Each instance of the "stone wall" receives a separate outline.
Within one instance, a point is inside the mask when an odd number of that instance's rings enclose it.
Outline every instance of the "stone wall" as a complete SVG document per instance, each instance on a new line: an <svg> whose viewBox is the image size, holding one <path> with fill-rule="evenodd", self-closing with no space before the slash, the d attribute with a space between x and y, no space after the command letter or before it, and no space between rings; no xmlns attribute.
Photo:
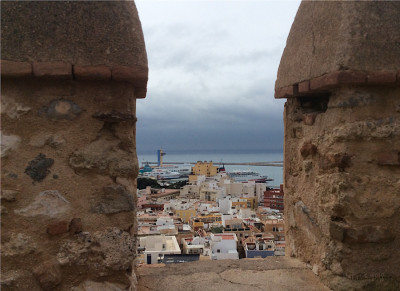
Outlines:
<svg viewBox="0 0 400 291"><path fill-rule="evenodd" d="M400 58L398 42L400 38L400 3L371 1L367 2L303 2L294 22L280 66L275 94L276 98L287 98L284 115L285 127L284 160L285 210L287 253L308 263L315 273L319 275L328 286L336 290L365 289L378 290L398 290L400 280L400 69ZM382 35L388 35L386 44L387 50L382 51L382 43L371 36L379 36L379 30ZM367 18L380 13L373 26L366 23Z"/></svg>
<svg viewBox="0 0 400 291"><path fill-rule="evenodd" d="M2 53L1 70L2 75L1 94L1 259L1 290L120 290L135 289L134 261L136 254L136 180L138 169L135 141L136 109L136 98L145 98L147 79L147 62L141 28L133 2L114 1L95 4L60 2L9 3L2 5ZM72 21L70 14L61 11L85 13L88 4L93 11L92 17L99 17L110 9L114 11L124 10L127 20L119 19L125 25L133 24L128 31L136 30L133 42L130 35L119 35L119 39L135 45L142 54L133 58L129 56L126 63L118 63L120 58L108 52L94 56L86 46L75 46L71 56L65 57L69 50L60 43L60 49L55 42L49 47L38 44L46 30L61 29ZM43 17L58 15L57 22L47 22L48 28L37 23L47 21L30 15L36 11L47 11ZM108 35L97 39L101 44L94 43L101 33L96 30L94 38L87 41L98 48L102 45L116 48L123 44L103 44ZM85 35L71 33L76 45L85 40ZM19 39L8 32L14 30L22 30ZM14 50L6 45L18 45L17 41L24 44ZM24 27L31 29L34 36L23 32ZM85 20L90 31L90 14ZM19 19L24 24L12 21ZM136 19L128 20L136 14Z"/></svg>
<svg viewBox="0 0 400 291"><path fill-rule="evenodd" d="M399 268L400 258L398 249L400 228L400 101L400 88L358 87L346 87L333 90L329 96L308 98L300 97L288 99L285 110L285 203L288 247L287 253L302 259L309 263L317 274L326 270L356 282L361 279L380 279L400 278Z"/></svg>

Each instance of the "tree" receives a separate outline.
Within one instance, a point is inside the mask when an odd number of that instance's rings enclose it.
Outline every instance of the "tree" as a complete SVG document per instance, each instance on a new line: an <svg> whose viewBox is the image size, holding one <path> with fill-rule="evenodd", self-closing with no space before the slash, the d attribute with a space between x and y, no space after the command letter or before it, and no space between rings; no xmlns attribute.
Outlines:
<svg viewBox="0 0 400 291"><path fill-rule="evenodd" d="M178 181L180 182L173 183L166 187L166 188L171 189L179 189L187 184L187 181Z"/></svg>
<svg viewBox="0 0 400 291"><path fill-rule="evenodd" d="M137 188L140 189L144 189L148 186L151 186L153 188L157 188L159 189L163 187L155 180L150 178L137 178Z"/></svg>

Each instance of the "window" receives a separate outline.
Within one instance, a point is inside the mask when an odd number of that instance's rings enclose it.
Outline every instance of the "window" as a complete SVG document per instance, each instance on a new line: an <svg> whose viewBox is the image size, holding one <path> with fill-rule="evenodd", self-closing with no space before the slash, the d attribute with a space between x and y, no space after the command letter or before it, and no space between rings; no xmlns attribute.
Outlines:
<svg viewBox="0 0 400 291"><path fill-rule="evenodd" d="M220 249L217 249L217 253L220 253L221 252Z"/></svg>

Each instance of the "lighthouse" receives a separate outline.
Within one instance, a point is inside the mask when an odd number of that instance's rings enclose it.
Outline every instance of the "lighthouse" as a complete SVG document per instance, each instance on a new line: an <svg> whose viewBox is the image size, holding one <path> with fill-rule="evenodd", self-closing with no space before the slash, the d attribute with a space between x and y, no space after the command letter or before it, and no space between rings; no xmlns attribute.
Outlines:
<svg viewBox="0 0 400 291"><path fill-rule="evenodd" d="M161 150L163 149L159 149L160 150L157 150L158 166L161 167L162 167L163 163L163 156L167 154Z"/></svg>

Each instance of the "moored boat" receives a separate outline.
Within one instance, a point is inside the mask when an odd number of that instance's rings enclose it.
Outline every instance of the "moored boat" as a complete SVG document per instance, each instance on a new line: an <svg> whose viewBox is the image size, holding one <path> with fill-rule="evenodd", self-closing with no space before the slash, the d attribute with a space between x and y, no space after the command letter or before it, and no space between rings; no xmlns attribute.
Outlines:
<svg viewBox="0 0 400 291"><path fill-rule="evenodd" d="M243 182L254 181L257 183L264 183L268 181L272 181L272 179L268 179L268 177L267 176L263 176L258 173L251 170L236 170L228 172L226 174L237 182Z"/></svg>

